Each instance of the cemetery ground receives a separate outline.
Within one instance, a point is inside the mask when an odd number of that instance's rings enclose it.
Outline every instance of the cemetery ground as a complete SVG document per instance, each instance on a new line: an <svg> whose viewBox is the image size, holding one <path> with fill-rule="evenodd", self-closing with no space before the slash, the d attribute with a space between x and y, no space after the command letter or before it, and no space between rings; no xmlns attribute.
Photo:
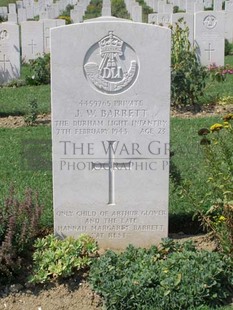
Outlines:
<svg viewBox="0 0 233 310"><path fill-rule="evenodd" d="M45 235L52 231L53 222L52 205L51 139L51 130L49 121L50 107L50 85L28 86L19 86L29 72L29 66L23 66L22 81L13 82L11 87L1 87L0 92L0 169L1 173L0 184L0 202L2 206L10 191L10 185L14 188L17 199L23 200L25 196L25 189L29 187L39 194L39 203L44 206L41 222L40 236ZM222 123L222 115L233 112L233 76L228 76L226 81L222 83L210 81L200 102L203 111L175 110L171 120L171 169L169 219L169 224L171 236L180 238L203 233L197 218L193 220L193 216L209 189L209 185L205 174L203 154L200 143L201 137L197 135L200 128L208 128L215 123ZM99 297L91 291L86 282L80 282L80 277L73 277L66 281L56 284L39 285L35 287L9 286L4 287L1 291L0 309L11 309L15 310L22 309L31 310L70 309L68 310L81 309L87 310L101 309L102 305ZM194 238L199 246L203 248L215 248L214 244L205 237L195 236ZM25 121L35 114L41 116L26 125ZM227 56L226 63L233 64L233 56ZM38 107L33 107L31 103L36 100ZM25 278L21 276L22 284L25 285ZM232 306L226 306L221 309L232 309ZM21 284L19 278L17 284Z"/></svg>

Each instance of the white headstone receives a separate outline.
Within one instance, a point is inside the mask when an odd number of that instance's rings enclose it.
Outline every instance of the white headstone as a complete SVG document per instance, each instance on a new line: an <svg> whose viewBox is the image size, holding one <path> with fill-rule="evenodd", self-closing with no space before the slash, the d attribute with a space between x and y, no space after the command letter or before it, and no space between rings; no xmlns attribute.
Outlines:
<svg viewBox="0 0 233 310"><path fill-rule="evenodd" d="M223 4L222 0L214 0L214 8L213 6L214 10L215 11L222 11L222 4Z"/></svg>
<svg viewBox="0 0 233 310"><path fill-rule="evenodd" d="M21 23L22 52L22 56L23 60L27 62L31 59L35 59L40 56L42 56L44 51L43 32L43 23L39 21L27 21Z"/></svg>
<svg viewBox="0 0 233 310"><path fill-rule="evenodd" d="M163 10L164 13L172 14L173 12L173 4L165 4Z"/></svg>
<svg viewBox="0 0 233 310"><path fill-rule="evenodd" d="M194 37L195 43L198 48L198 55L202 64L207 66L214 63L219 66L224 66L224 29L225 31L224 24L224 12L204 11L206 12L199 12L194 14Z"/></svg>
<svg viewBox="0 0 233 310"><path fill-rule="evenodd" d="M44 53L49 53L50 51L50 29L56 27L60 26L65 25L65 20L59 19L47 19L43 20L43 24L44 42Z"/></svg>
<svg viewBox="0 0 233 310"><path fill-rule="evenodd" d="M78 9L74 9L70 11L70 13L71 19L73 23L79 23L83 21L83 10L81 9L82 10Z"/></svg>
<svg viewBox="0 0 233 310"><path fill-rule="evenodd" d="M49 15L48 11L41 11L39 15L39 18L40 20L49 19Z"/></svg>
<svg viewBox="0 0 233 310"><path fill-rule="evenodd" d="M3 84L20 77L20 57L19 36L19 26L15 24L7 23L0 23L0 84Z"/></svg>
<svg viewBox="0 0 233 310"><path fill-rule="evenodd" d="M148 23L151 24L157 24L158 26L158 16L157 15L159 14L155 13L150 13L152 14L148 14Z"/></svg>
<svg viewBox="0 0 233 310"><path fill-rule="evenodd" d="M27 21L28 20L30 19L31 20L35 18L33 17L37 15L34 15L34 8L33 6L29 6L27 7L26 8Z"/></svg>
<svg viewBox="0 0 233 310"><path fill-rule="evenodd" d="M7 17L8 21L8 22L17 24L18 22L18 17L16 13L8 13L8 19Z"/></svg>
<svg viewBox="0 0 233 310"><path fill-rule="evenodd" d="M162 26L169 27L172 23L172 14L164 13L158 13L157 16L157 24Z"/></svg>
<svg viewBox="0 0 233 310"><path fill-rule="evenodd" d="M103 9L102 10L101 15L104 16L111 16L111 6L105 6L101 8Z"/></svg>
<svg viewBox="0 0 233 310"><path fill-rule="evenodd" d="M9 3L8 5L9 13L14 14L16 14L16 4L12 3Z"/></svg>
<svg viewBox="0 0 233 310"><path fill-rule="evenodd" d="M231 0L227 1L225 1L225 11L228 12L233 12L233 1Z"/></svg>
<svg viewBox="0 0 233 310"><path fill-rule="evenodd" d="M197 12L204 11L204 3L194 3L194 12Z"/></svg>
<svg viewBox="0 0 233 310"><path fill-rule="evenodd" d="M207 9L211 9L213 5L213 4L212 0L204 0L204 7Z"/></svg>
<svg viewBox="0 0 233 310"><path fill-rule="evenodd" d="M186 12L189 13L194 13L195 11L195 4L194 0L187 0L186 3Z"/></svg>
<svg viewBox="0 0 233 310"><path fill-rule="evenodd" d="M233 43L233 10L232 12L228 11L226 12L225 13L225 38L231 43Z"/></svg>
<svg viewBox="0 0 233 310"><path fill-rule="evenodd" d="M163 27L109 18L101 18L92 21L51 30L52 90L53 158L53 181L55 234L61 236L76 236L86 233L95 237L103 248L123 249L129 244L146 247L158 242L168 234L168 179L169 175L168 162L170 87L170 29Z"/></svg>
<svg viewBox="0 0 233 310"><path fill-rule="evenodd" d="M8 12L7 7L0 7L0 16L4 18L8 18L7 17Z"/></svg>
<svg viewBox="0 0 233 310"><path fill-rule="evenodd" d="M20 24L25 21L27 20L27 13L25 8L18 8L18 23Z"/></svg>
<svg viewBox="0 0 233 310"><path fill-rule="evenodd" d="M179 10L186 11L186 4L187 0L179 0Z"/></svg>
<svg viewBox="0 0 233 310"><path fill-rule="evenodd" d="M150 6L152 7L153 11L154 12L158 12L158 0L152 0L152 4Z"/></svg>
<svg viewBox="0 0 233 310"><path fill-rule="evenodd" d="M23 8L23 1L16 1L16 4L17 10Z"/></svg>
<svg viewBox="0 0 233 310"><path fill-rule="evenodd" d="M142 22L142 8L138 3L134 5L133 4L132 9L131 16L133 21L136 22Z"/></svg>
<svg viewBox="0 0 233 310"><path fill-rule="evenodd" d="M164 6L166 3L166 1L164 0L159 0L158 3L158 13L164 13Z"/></svg>

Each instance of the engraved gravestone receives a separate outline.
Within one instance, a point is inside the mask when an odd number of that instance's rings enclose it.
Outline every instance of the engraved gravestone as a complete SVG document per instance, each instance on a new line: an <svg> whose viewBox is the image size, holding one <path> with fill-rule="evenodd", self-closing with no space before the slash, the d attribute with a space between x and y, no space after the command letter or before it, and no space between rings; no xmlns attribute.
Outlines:
<svg viewBox="0 0 233 310"><path fill-rule="evenodd" d="M14 79L19 78L20 74L20 54L19 31L19 26L15 24L7 23L0 23L0 85L8 82Z"/></svg>
<svg viewBox="0 0 233 310"><path fill-rule="evenodd" d="M199 12L194 14L194 37L195 43L197 47L197 54L201 62L201 64L207 66L213 63L218 66L224 66L224 32L225 28L224 27L225 17L224 12L205 11L203 12Z"/></svg>
<svg viewBox="0 0 233 310"><path fill-rule="evenodd" d="M25 62L29 62L29 60L38 58L39 57L43 55L44 51L43 27L43 22L39 21L26 21L21 23L21 29L22 51L22 57Z"/></svg>
<svg viewBox="0 0 233 310"><path fill-rule="evenodd" d="M148 246L159 241L168 234L169 121L170 99L170 29L162 27L105 17L92 20L85 23L51 29L52 106L53 156L53 187L55 234L61 236L76 236L86 233L97 239L102 248L124 249L129 243L139 246Z"/></svg>

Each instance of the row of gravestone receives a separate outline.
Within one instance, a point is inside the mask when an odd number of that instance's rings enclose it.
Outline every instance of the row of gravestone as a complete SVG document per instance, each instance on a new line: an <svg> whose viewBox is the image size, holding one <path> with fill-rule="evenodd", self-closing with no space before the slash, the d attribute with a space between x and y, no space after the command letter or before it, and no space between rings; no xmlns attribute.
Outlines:
<svg viewBox="0 0 233 310"><path fill-rule="evenodd" d="M53 19L55 20L31 21L26 21L21 23L21 36L19 30L19 25L12 23L1 23L0 26L0 85L9 82L10 80L19 78L20 74L20 46L22 50L22 61L27 62L32 59L36 59L37 57L49 52L50 50L50 29L54 27L65 25L65 21L58 19L59 20ZM20 42L20 36L21 38L21 45Z"/></svg>
<svg viewBox="0 0 233 310"><path fill-rule="evenodd" d="M164 13L153 14L149 14L148 19L150 23L159 25L162 24L166 26L175 25L181 19L185 20L186 25L184 23L183 26L187 25L189 29L189 37L190 43L196 47L196 51L198 55L200 61L202 65L207 66L214 63L218 66L224 66L225 46L225 40L226 36L225 27L225 12L204 11L202 12L198 12L193 14L189 13L163 14ZM232 24L232 28L229 29L231 36L233 33L233 22Z"/></svg>
<svg viewBox="0 0 233 310"><path fill-rule="evenodd" d="M25 0L21 1L16 1L16 4L12 3L9 4L8 7L0 7L0 16L6 19L10 22L17 23L19 24L24 21L28 20L32 20L39 15L39 19L52 19L56 18L66 9L67 5L71 5L78 6L80 10L81 8L85 11L87 5L88 5L89 1L81 0L80 1L76 0L59 0L54 3L50 0L39 0L37 3L33 0Z"/></svg>

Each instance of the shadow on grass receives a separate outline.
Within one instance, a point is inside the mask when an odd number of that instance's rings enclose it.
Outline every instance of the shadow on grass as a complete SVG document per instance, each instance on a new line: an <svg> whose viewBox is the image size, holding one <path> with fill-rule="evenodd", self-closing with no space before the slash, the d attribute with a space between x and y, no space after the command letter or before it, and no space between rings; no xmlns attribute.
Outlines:
<svg viewBox="0 0 233 310"><path fill-rule="evenodd" d="M17 111L13 111L5 112L0 111L0 116L1 118L5 117L14 116L23 116L27 114L26 112L15 110Z"/></svg>
<svg viewBox="0 0 233 310"><path fill-rule="evenodd" d="M199 234L204 232L202 227L201 227L200 223L197 219L193 219L193 214L189 213L187 214L173 214L169 215L169 233L178 233L182 232L185 234Z"/></svg>

